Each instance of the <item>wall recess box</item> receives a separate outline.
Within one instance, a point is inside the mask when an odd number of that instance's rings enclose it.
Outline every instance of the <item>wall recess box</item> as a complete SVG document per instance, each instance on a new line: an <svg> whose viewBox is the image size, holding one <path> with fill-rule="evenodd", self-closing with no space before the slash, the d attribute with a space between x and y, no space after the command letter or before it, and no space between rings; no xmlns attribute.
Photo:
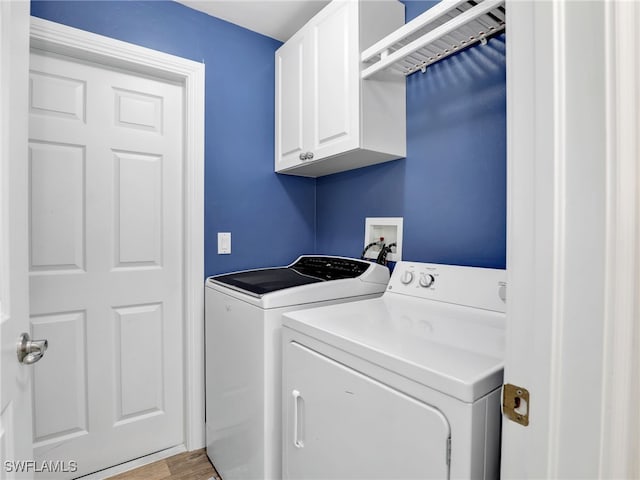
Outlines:
<svg viewBox="0 0 640 480"><path fill-rule="evenodd" d="M403 217L367 217L365 220L365 231L364 244L363 248L373 242L379 241L383 238L382 243L386 245L396 243L396 245L387 256L387 260L395 262L402 260ZM366 251L365 258L370 259L376 259L381 250L381 245L374 245Z"/></svg>

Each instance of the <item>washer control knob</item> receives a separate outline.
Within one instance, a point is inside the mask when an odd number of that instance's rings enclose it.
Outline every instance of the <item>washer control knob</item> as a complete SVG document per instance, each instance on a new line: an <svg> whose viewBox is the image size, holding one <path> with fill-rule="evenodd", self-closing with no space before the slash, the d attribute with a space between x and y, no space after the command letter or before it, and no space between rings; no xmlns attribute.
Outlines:
<svg viewBox="0 0 640 480"><path fill-rule="evenodd" d="M403 284L407 285L411 283L413 281L414 277L414 273L411 271L407 270L401 275L400 280Z"/></svg>
<svg viewBox="0 0 640 480"><path fill-rule="evenodd" d="M421 287L428 288L432 286L435 281L435 279L433 275L429 274L421 274L420 278L419 283Z"/></svg>

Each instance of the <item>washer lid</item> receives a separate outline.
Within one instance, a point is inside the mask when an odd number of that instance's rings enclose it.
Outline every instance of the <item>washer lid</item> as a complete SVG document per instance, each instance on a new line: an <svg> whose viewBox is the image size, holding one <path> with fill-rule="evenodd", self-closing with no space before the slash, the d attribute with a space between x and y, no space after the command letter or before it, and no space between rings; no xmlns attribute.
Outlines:
<svg viewBox="0 0 640 480"><path fill-rule="evenodd" d="M285 326L337 347L426 386L469 403L476 401L502 384L504 348L504 315L500 313L428 300L386 295L381 298L348 303L288 313L284 315Z"/></svg>
<svg viewBox="0 0 640 480"><path fill-rule="evenodd" d="M210 277L211 282L231 288L258 297L277 291L320 282L356 278L361 276L373 268L371 263L364 261L340 257L322 256L301 256L292 264L286 267L257 269L226 274ZM385 282L388 278L388 273Z"/></svg>
<svg viewBox="0 0 640 480"><path fill-rule="evenodd" d="M323 281L322 279L305 275L292 268L285 267L283 268L273 268L239 272L212 277L210 281L233 288L258 296L280 290L308 284L317 283Z"/></svg>

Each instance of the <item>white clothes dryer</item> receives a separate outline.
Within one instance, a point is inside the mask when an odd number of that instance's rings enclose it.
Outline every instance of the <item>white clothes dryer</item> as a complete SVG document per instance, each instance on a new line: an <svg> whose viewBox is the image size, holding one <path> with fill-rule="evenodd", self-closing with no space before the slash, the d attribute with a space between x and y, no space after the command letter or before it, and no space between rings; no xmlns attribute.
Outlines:
<svg viewBox="0 0 640 480"><path fill-rule="evenodd" d="M504 270L398 262L385 293L381 298L288 313L284 315L283 344L283 478L292 480L315 479L333 480L360 479L499 479L501 411L500 396L503 372L506 285Z"/></svg>
<svg viewBox="0 0 640 480"><path fill-rule="evenodd" d="M281 446L281 325L283 312L349 301L378 297L384 292L389 280L389 268L365 261L339 257L319 256L301 256L291 266L251 270L210 277L206 282L205 297L206 436L208 456L225 480L281 479Z"/></svg>

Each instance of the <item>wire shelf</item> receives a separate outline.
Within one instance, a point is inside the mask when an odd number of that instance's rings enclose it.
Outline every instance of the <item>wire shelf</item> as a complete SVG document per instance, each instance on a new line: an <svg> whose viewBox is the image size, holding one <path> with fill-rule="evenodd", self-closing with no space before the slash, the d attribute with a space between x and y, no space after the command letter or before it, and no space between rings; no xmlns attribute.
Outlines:
<svg viewBox="0 0 640 480"><path fill-rule="evenodd" d="M505 11L504 0L444 0L390 34L363 52L360 59L363 63L362 78L366 79L382 74L409 75L417 71L425 71L427 67L449 56L477 43L486 44L487 39L505 30Z"/></svg>

